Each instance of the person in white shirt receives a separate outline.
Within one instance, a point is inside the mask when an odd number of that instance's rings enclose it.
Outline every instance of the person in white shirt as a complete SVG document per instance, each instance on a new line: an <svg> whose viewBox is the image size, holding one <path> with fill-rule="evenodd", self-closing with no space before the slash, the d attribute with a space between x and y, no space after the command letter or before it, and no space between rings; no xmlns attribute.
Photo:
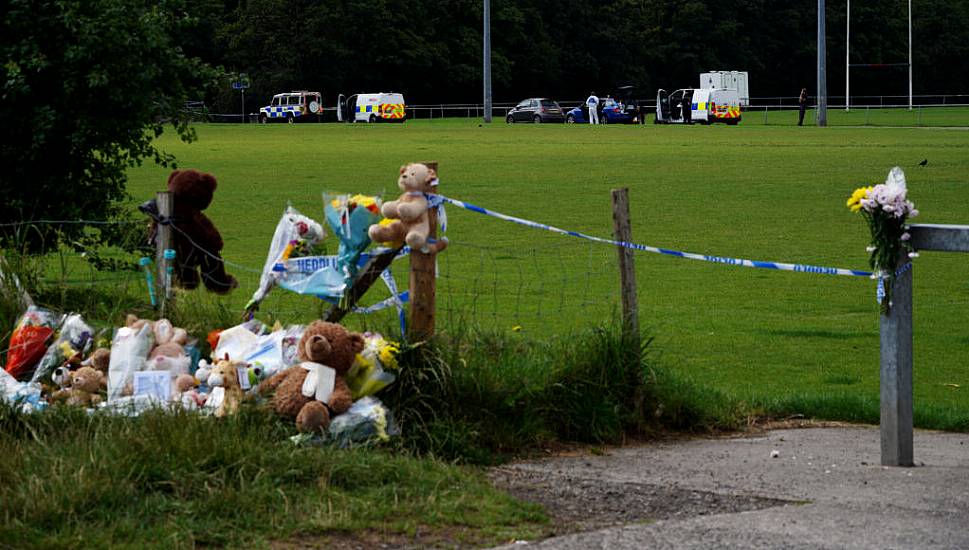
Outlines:
<svg viewBox="0 0 969 550"><path fill-rule="evenodd" d="M587 98L586 102L588 109L589 114L588 117L590 124L599 124L598 110L599 98L595 94L595 92L591 92L589 97Z"/></svg>

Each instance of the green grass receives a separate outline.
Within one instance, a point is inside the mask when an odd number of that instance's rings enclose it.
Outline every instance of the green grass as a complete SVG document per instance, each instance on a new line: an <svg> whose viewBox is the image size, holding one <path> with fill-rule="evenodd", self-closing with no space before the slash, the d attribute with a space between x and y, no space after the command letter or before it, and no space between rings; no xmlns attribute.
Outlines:
<svg viewBox="0 0 969 550"><path fill-rule="evenodd" d="M533 537L542 531L547 520L538 506L521 503L494 489L480 472L426 458L421 460L378 450L344 450L327 447L297 447L288 440L292 427L261 411L246 407L238 416L221 420L185 414L150 414L134 419L85 414L78 410L58 409L42 415L20 416L0 406L0 452L4 457L4 475L0 477L0 540L4 546L23 548L122 548L267 547L276 540L302 546L312 543L338 544L364 532L377 539L428 543L440 538L453 544L496 544L514 538Z"/></svg>
<svg viewBox="0 0 969 550"><path fill-rule="evenodd" d="M450 247L439 259L439 339L406 352L399 381L383 395L398 416L404 435L389 449L296 448L288 440L292 426L255 409L221 423L183 415L117 419L65 411L25 418L0 409L0 451L8 475L0 476L0 540L18 547L201 546L260 547L275 542L332 545L369 536L414 542L420 532L448 543L489 544L544 532L542 513L493 491L478 472L440 462L441 458L488 464L559 438L600 444L664 429L695 431L739 427L748 415L800 415L870 423L878 419L878 308L870 280L735 268L644 254L637 255L641 324L652 339L643 360L609 326L619 308L614 249L449 209ZM225 256L244 286L225 299L202 292L180 293L170 316L197 335L235 323L255 286L277 218L288 201L320 220L322 190L394 194L397 166L411 160L439 160L444 194L495 210L601 236L611 234L610 188L630 187L634 240L645 244L718 255L865 269L867 229L843 204L859 184L880 182L893 164L904 166L924 223L967 223L969 133L963 130L762 126L748 120L738 127L482 125L470 120L412 121L404 125L200 126L198 142L187 146L164 136L159 145L177 155L181 165L215 173L221 184L209 213L226 240ZM917 426L969 431L969 315L969 276L963 255L925 253L915 266L915 417ZM150 317L139 273L100 275L66 253L28 260L9 253L39 303L84 312L97 327L117 326L128 310ZM264 321L304 322L321 315L320 301L276 291L262 306ZM131 171L130 191L138 203L164 187L168 170L145 165ZM349 316L350 326L393 332L393 315ZM405 260L394 268L400 283L407 281ZM0 302L9 318L9 299Z"/></svg>
<svg viewBox="0 0 969 550"><path fill-rule="evenodd" d="M258 270L279 214L288 200L307 214L320 218L322 190L395 194L396 167L410 160L439 160L443 193L490 209L600 236L611 234L610 188L630 187L634 240L651 245L717 255L866 269L867 230L861 218L848 212L843 203L856 185L881 182L892 165L903 166L923 223L965 223L969 188L969 131L938 129L775 127L743 123L739 127L486 125L470 120L411 121L401 126L336 125L200 126L198 142L187 146L162 137L161 146L177 155L182 165L214 172L221 185L209 213L225 237L227 259ZM642 254L636 258L642 324L655 336L660 362L685 380L747 402L798 396L854 395L878 399L878 313L872 280L744 269ZM440 257L439 327L445 331L469 323L506 331L517 325L533 337L569 333L613 316L618 307L618 286L613 249L531 229L450 208L448 234L454 244ZM969 281L961 254L925 253L915 264L915 404L935 407L968 421L969 355ZM311 318L319 309L312 299L277 294L268 300L264 312L288 320ZM140 201L163 187L167 171L152 165L131 171L130 191ZM226 311L240 311L255 283L255 275L233 268L245 286L224 302ZM212 301L201 293L187 300ZM357 317L350 323L377 323Z"/></svg>
<svg viewBox="0 0 969 550"><path fill-rule="evenodd" d="M914 127L969 127L969 108L939 106L915 107L910 111L906 108L890 108L858 106L845 113L844 109L828 108L828 126ZM765 108L754 108L744 113L743 124L754 125L781 125L792 126L797 124L798 111L794 109L779 110L775 108ZM809 109L805 114L804 124L811 126L815 124L816 113L815 109Z"/></svg>

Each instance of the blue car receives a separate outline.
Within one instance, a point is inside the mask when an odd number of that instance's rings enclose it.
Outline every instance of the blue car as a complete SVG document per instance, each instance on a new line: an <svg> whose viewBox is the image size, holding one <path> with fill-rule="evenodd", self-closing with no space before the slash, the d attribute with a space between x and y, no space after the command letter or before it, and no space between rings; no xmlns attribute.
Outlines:
<svg viewBox="0 0 969 550"><path fill-rule="evenodd" d="M627 105L617 101L609 97L600 100L599 122L603 124L632 124L640 122L639 111L635 104ZM588 123L588 106L584 104L573 109L566 114L566 123Z"/></svg>

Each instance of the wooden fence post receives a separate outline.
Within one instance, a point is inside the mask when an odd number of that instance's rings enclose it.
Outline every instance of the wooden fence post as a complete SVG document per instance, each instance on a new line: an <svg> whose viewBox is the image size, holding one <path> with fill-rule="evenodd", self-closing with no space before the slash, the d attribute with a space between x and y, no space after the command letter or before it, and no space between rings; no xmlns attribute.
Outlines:
<svg viewBox="0 0 969 550"><path fill-rule="evenodd" d="M634 256L634 251L626 247L617 247L621 280L621 297L623 313L623 331L626 336L638 339L640 334L639 330L637 288L635 279ZM632 242L628 195L628 188L612 189L612 204L614 227L614 239L621 242L628 243Z"/></svg>
<svg viewBox="0 0 969 550"><path fill-rule="evenodd" d="M412 249L410 255L410 308L411 316L408 328L408 339L412 342L424 340L433 337L435 330L436 291L436 253L427 254ZM435 209L429 209L428 214L430 228L429 239L437 239L437 215ZM437 172L438 168L438 162L425 162L424 164Z"/></svg>
<svg viewBox="0 0 969 550"><path fill-rule="evenodd" d="M166 294L165 282L166 278L166 266L169 261L165 259L165 250L172 249L172 229L170 224L174 208L172 192L156 192L156 201L160 221L157 225L156 242L156 255L155 259L157 271L156 284L156 294L159 298L160 310L160 316L164 315L166 303L169 298Z"/></svg>

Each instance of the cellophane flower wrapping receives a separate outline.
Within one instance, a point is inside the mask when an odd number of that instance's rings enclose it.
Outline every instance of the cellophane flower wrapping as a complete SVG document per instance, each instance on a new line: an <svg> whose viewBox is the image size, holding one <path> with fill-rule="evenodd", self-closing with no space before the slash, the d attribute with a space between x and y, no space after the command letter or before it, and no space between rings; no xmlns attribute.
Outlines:
<svg viewBox="0 0 969 550"><path fill-rule="evenodd" d="M280 267L291 257L314 254L325 236L324 228L317 222L303 215L295 208L288 206L277 224L260 279L259 286L246 306L246 311L254 311L272 288L285 274L285 270Z"/></svg>
<svg viewBox="0 0 969 550"><path fill-rule="evenodd" d="M914 254L906 228L907 221L920 213L907 197L907 188L904 172L898 167L894 167L890 172L884 184L857 188L847 202L847 207L853 212L860 212L868 224L871 235L869 263L874 272L874 276L883 281L884 296L881 300L881 308L884 313L888 312L891 306L892 292L898 273L899 261L903 254Z"/></svg>
<svg viewBox="0 0 969 550"><path fill-rule="evenodd" d="M51 375L55 369L76 354L86 352L93 344L94 331L83 319L80 314L72 314L67 316L61 327L56 340L47 350L35 369L30 381L35 383L52 384Z"/></svg>
<svg viewBox="0 0 969 550"><path fill-rule="evenodd" d="M354 400L373 395L396 380L396 375L392 372L398 369L396 357L399 352L399 344L384 338L381 334L366 332L364 336L364 350L358 355L346 376L346 380Z"/></svg>
<svg viewBox="0 0 969 550"><path fill-rule="evenodd" d="M61 324L63 317L43 308L30 305L18 321L9 342L5 369L14 379L22 380L31 376L37 364L45 354L48 348L47 343Z"/></svg>
<svg viewBox="0 0 969 550"><path fill-rule="evenodd" d="M331 230L339 239L337 258L337 265L344 277L348 289L357 271L357 264L362 253L371 243L368 233L369 226L378 222L381 216L380 212L381 200L374 196L339 194L340 195L324 194L325 214L326 220Z"/></svg>

